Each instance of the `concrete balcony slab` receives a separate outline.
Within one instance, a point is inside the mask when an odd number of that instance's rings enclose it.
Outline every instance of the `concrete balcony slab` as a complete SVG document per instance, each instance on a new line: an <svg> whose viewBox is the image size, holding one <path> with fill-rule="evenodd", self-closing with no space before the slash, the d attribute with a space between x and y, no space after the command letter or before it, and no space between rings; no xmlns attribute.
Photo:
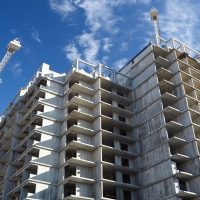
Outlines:
<svg viewBox="0 0 200 200"><path fill-rule="evenodd" d="M66 161L65 164L66 165L70 164L81 165L88 167L94 167L95 166L95 162L91 161L78 158L74 157L72 157Z"/></svg>
<svg viewBox="0 0 200 200"><path fill-rule="evenodd" d="M158 68L162 66L162 67L167 68L169 65L169 60L167 60L167 59L160 56L158 56L155 60L155 62Z"/></svg>
<svg viewBox="0 0 200 200"><path fill-rule="evenodd" d="M173 175L179 179L184 180L188 180L194 177L191 173L183 172L185 171L180 171L178 170L176 174Z"/></svg>
<svg viewBox="0 0 200 200"><path fill-rule="evenodd" d="M174 121L171 121L166 124L166 129L167 127L168 132L172 132L176 133L178 131L182 130L184 127L182 124Z"/></svg>
<svg viewBox="0 0 200 200"><path fill-rule="evenodd" d="M187 142L185 141L187 140L174 136L170 138L168 142L171 148L172 147L178 147L183 145Z"/></svg>
<svg viewBox="0 0 200 200"><path fill-rule="evenodd" d="M194 199L198 197L199 197L199 195L195 193L187 191L180 190L177 194L179 196L183 198Z"/></svg>
<svg viewBox="0 0 200 200"><path fill-rule="evenodd" d="M173 75L170 71L162 67L159 67L159 70L158 68L157 73L159 80L166 79L170 79Z"/></svg>
<svg viewBox="0 0 200 200"><path fill-rule="evenodd" d="M172 154L171 158L173 161L181 163L181 162L185 162L191 159L190 158L189 156L178 153L177 153L173 155Z"/></svg>
<svg viewBox="0 0 200 200"><path fill-rule="evenodd" d="M95 180L90 178L83 177L72 175L70 176L65 179L64 178L63 184L67 182L74 182L88 184L94 184L95 182Z"/></svg>
<svg viewBox="0 0 200 200"><path fill-rule="evenodd" d="M74 110L68 115L67 119L71 117L77 119L81 119L91 122L95 120L97 118L93 115L89 114L76 110Z"/></svg>
<svg viewBox="0 0 200 200"><path fill-rule="evenodd" d="M93 136L95 132L94 131L94 130L87 128L77 125L72 125L70 128L65 131L66 133L70 132L74 132L84 134L91 136Z"/></svg>
<svg viewBox="0 0 200 200"><path fill-rule="evenodd" d="M101 182L102 180L103 184L109 185L112 186L110 185L118 187L125 189L135 190L139 189L139 186L133 184L123 183L107 179L102 179Z"/></svg>
<svg viewBox="0 0 200 200"><path fill-rule="evenodd" d="M171 82L167 80L163 79L163 80L159 82L160 90L163 92L161 93L170 92L174 89L175 85Z"/></svg>
<svg viewBox="0 0 200 200"><path fill-rule="evenodd" d="M67 106L70 106L71 104L75 104L86 107L91 108L93 108L95 106L94 102L83 98L79 96L74 96L67 104Z"/></svg>
<svg viewBox="0 0 200 200"><path fill-rule="evenodd" d="M167 119L171 120L177 117L183 113L179 110L171 106L166 106L168 107L164 108L163 112L164 112L166 118L167 116Z"/></svg>
<svg viewBox="0 0 200 200"><path fill-rule="evenodd" d="M74 140L72 141L65 146L68 147L69 147L81 149L88 151L94 151L95 150L95 146L90 144L84 143L77 141Z"/></svg>
<svg viewBox="0 0 200 200"><path fill-rule="evenodd" d="M133 116L133 112L132 112L128 110L117 107L102 101L99 103L101 103L102 109L106 109L110 110L110 111L118 114L124 116L128 117L132 117Z"/></svg>
<svg viewBox="0 0 200 200"><path fill-rule="evenodd" d="M171 104L171 105L177 102L178 100L178 98L174 95L167 92L165 93L161 96L162 101L165 103Z"/></svg>
<svg viewBox="0 0 200 200"><path fill-rule="evenodd" d="M70 195L70 196L64 198L63 200L94 200L94 198L88 197L78 196L74 195Z"/></svg>
<svg viewBox="0 0 200 200"><path fill-rule="evenodd" d="M83 93L91 96L95 93L94 89L88 87L80 84L79 83L75 83L75 85L74 83L70 89L71 90Z"/></svg>

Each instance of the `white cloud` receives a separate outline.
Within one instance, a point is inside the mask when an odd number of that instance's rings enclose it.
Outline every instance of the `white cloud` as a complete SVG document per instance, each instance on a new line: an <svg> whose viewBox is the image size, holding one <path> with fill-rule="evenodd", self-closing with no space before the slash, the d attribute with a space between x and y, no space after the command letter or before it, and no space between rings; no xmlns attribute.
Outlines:
<svg viewBox="0 0 200 200"><path fill-rule="evenodd" d="M113 45L111 41L111 39L106 37L106 38L103 39L103 47L102 47L105 52L110 52L110 50Z"/></svg>
<svg viewBox="0 0 200 200"><path fill-rule="evenodd" d="M31 32L31 35L33 39L34 40L39 43L42 43L42 41L39 37L39 35L38 31L34 30Z"/></svg>
<svg viewBox="0 0 200 200"><path fill-rule="evenodd" d="M197 28L198 23L199 13L196 9L196 5L191 3L190 1L174 0L172 1L167 1L166 4L165 13L160 15L160 20L161 28L162 32L164 32L168 38L173 37L174 37L181 40L182 42L186 42L187 44L192 46L196 44L194 35L198 29Z"/></svg>
<svg viewBox="0 0 200 200"><path fill-rule="evenodd" d="M66 55L66 59L67 57L68 59L73 61L74 60L81 57L81 56L76 47L75 44L71 43L73 44L69 44L64 47L64 51Z"/></svg>
<svg viewBox="0 0 200 200"><path fill-rule="evenodd" d="M18 62L16 63L11 67L11 71L14 77L16 78L20 77L23 71L21 67L21 63Z"/></svg>
<svg viewBox="0 0 200 200"><path fill-rule="evenodd" d="M128 59L129 58L123 58L118 60L113 64L114 68L113 66L114 70L119 70L120 69L127 63Z"/></svg>
<svg viewBox="0 0 200 200"><path fill-rule="evenodd" d="M98 31L99 29L103 29L109 31L116 32L117 30L114 26L117 22L119 18L116 16L114 16L112 7L109 4L107 0L103 0L99 1L95 0L84 0L80 5L79 3L79 7L84 9L86 17L86 24L88 25L92 32Z"/></svg>
<svg viewBox="0 0 200 200"><path fill-rule="evenodd" d="M49 2L51 9L55 11L57 13L62 16L63 19L66 18L67 15L71 12L75 11L76 9L74 5L73 5L71 0L50 0Z"/></svg>
<svg viewBox="0 0 200 200"><path fill-rule="evenodd" d="M94 64L99 62L98 58L97 57L100 47L100 41L96 39L92 33L86 33L86 32L81 35L77 36L75 39L76 44L73 42L69 44L64 47L64 51L66 55L67 58L71 60L75 60L76 58L80 58L85 59L85 60Z"/></svg>
<svg viewBox="0 0 200 200"><path fill-rule="evenodd" d="M150 4L151 2L151 0L110 0L109 3L110 4L113 6L116 6L128 4L134 4L138 3L145 4Z"/></svg>
<svg viewBox="0 0 200 200"><path fill-rule="evenodd" d="M78 37L78 43L81 48L83 48L83 53L84 59L85 59L89 62L93 63L97 63L98 61L97 57L100 47L100 41L96 39L95 38L93 34L91 33L84 33Z"/></svg>
<svg viewBox="0 0 200 200"><path fill-rule="evenodd" d="M147 4L151 2L151 0L100 0L102 1L96 0L50 0L50 6L52 10L53 10L62 16L62 18L67 20L66 16L73 12L78 10L78 9L83 11L85 16L85 24L87 28L87 32L83 31L83 33L77 36L75 36L71 44L66 45L64 49L66 54L66 57L70 59L74 58L76 55L81 56L89 62L96 63L99 61L98 57L100 52L109 52L113 44L111 38L113 35L118 33L120 29L119 30L118 22L122 20L121 16L116 15L115 11L116 7L127 5L137 4L138 3ZM101 32L110 34L108 36L102 36ZM124 46L123 48L125 49L128 47Z"/></svg>

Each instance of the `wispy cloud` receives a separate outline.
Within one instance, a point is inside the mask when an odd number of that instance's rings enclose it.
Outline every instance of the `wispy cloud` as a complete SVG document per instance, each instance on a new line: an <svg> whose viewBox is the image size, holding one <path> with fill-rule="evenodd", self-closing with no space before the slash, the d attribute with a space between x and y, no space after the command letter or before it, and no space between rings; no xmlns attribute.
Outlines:
<svg viewBox="0 0 200 200"><path fill-rule="evenodd" d="M67 1L69 0L50 0L49 3L52 10L53 10L60 15L61 15L62 19L65 19L68 14L76 9L75 6L72 5L72 1L71 0Z"/></svg>
<svg viewBox="0 0 200 200"><path fill-rule="evenodd" d="M72 59L77 55L90 62L98 63L99 59L98 59L100 52L108 53L111 49L113 45L113 36L117 34L120 29L119 24L122 20L122 16L116 14L116 8L121 6L139 4L148 4L152 1L150 0L100 0L102 1L96 0L49 0L50 6L52 10L61 15L62 19L68 20L67 16L68 16L75 11L79 10L83 11L85 19L85 24L86 28L84 28L82 34L75 36L71 43L66 45L64 49L67 58ZM128 48L126 44L124 44L123 49L127 49ZM101 55L101 56L105 58L105 55Z"/></svg>
<svg viewBox="0 0 200 200"><path fill-rule="evenodd" d="M111 39L106 37L107 38L103 38L103 47L102 47L105 52L110 52L110 48L111 49L113 45L111 41Z"/></svg>
<svg viewBox="0 0 200 200"><path fill-rule="evenodd" d="M81 54L79 53L77 48L75 44L73 43L67 45L64 47L64 51L67 59L68 58L70 60L75 60L76 58L80 58L81 56Z"/></svg>
<svg viewBox="0 0 200 200"><path fill-rule="evenodd" d="M16 62L11 68L11 71L13 75L13 77L17 78L20 77L23 71L21 67L21 63L20 62Z"/></svg>
<svg viewBox="0 0 200 200"><path fill-rule="evenodd" d="M90 33L84 33L78 37L78 42L81 48L83 48L83 53L84 57L87 61L95 63L98 62L97 56L100 48L100 43L98 39L95 39L95 38L94 34Z"/></svg>
<svg viewBox="0 0 200 200"><path fill-rule="evenodd" d="M31 33L31 37L34 38L32 39L39 43L42 43L42 41L39 36L39 32L37 30L33 30Z"/></svg>
<svg viewBox="0 0 200 200"><path fill-rule="evenodd" d="M128 59L129 58L124 58L117 60L113 65L113 69L118 70L120 69L127 63Z"/></svg>
<svg viewBox="0 0 200 200"><path fill-rule="evenodd" d="M160 19L161 29L165 34L168 37L174 37L179 39L183 42L185 42L189 45L193 46L197 44L196 41L195 33L199 30L199 20L198 20L200 16L198 9L200 5L199 3L193 3L190 1L174 0L172 1L168 1L166 2L165 13L160 15Z"/></svg>

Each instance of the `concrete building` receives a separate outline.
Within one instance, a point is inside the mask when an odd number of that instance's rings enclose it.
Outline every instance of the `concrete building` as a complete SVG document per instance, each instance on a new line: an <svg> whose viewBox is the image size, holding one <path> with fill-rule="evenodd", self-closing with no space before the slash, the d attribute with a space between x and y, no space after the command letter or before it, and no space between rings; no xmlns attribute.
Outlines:
<svg viewBox="0 0 200 200"><path fill-rule="evenodd" d="M8 199L21 200L25 199L60 200L162 200L173 200L200 199L200 104L200 63L197 58L198 53L185 45L174 39L166 41L159 37L159 45L151 43L140 52L125 66L118 72L100 64L96 66L78 59L68 74L60 74L50 70L48 64L43 64L29 84L23 88L11 103L2 116L0 124L0 199Z"/></svg>

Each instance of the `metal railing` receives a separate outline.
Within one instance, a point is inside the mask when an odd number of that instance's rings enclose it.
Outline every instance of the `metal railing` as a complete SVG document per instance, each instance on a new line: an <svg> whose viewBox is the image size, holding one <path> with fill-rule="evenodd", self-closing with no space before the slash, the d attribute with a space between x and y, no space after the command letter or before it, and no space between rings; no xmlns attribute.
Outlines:
<svg viewBox="0 0 200 200"><path fill-rule="evenodd" d="M179 51L184 53L184 52L188 54L188 55L194 59L196 59L199 63L200 61L200 53L197 51L193 49L185 44L174 38L170 38L169 40L166 40L161 37L157 35L151 39L150 42L155 45L165 49L168 51L171 49L175 49L179 50Z"/></svg>
<svg viewBox="0 0 200 200"><path fill-rule="evenodd" d="M100 76L113 82L123 86L131 89L132 87L132 79L129 77L106 66L102 64L98 64L97 66L91 64L85 61L78 59L77 59L75 63L72 66L72 70L81 72L94 78L98 77Z"/></svg>

